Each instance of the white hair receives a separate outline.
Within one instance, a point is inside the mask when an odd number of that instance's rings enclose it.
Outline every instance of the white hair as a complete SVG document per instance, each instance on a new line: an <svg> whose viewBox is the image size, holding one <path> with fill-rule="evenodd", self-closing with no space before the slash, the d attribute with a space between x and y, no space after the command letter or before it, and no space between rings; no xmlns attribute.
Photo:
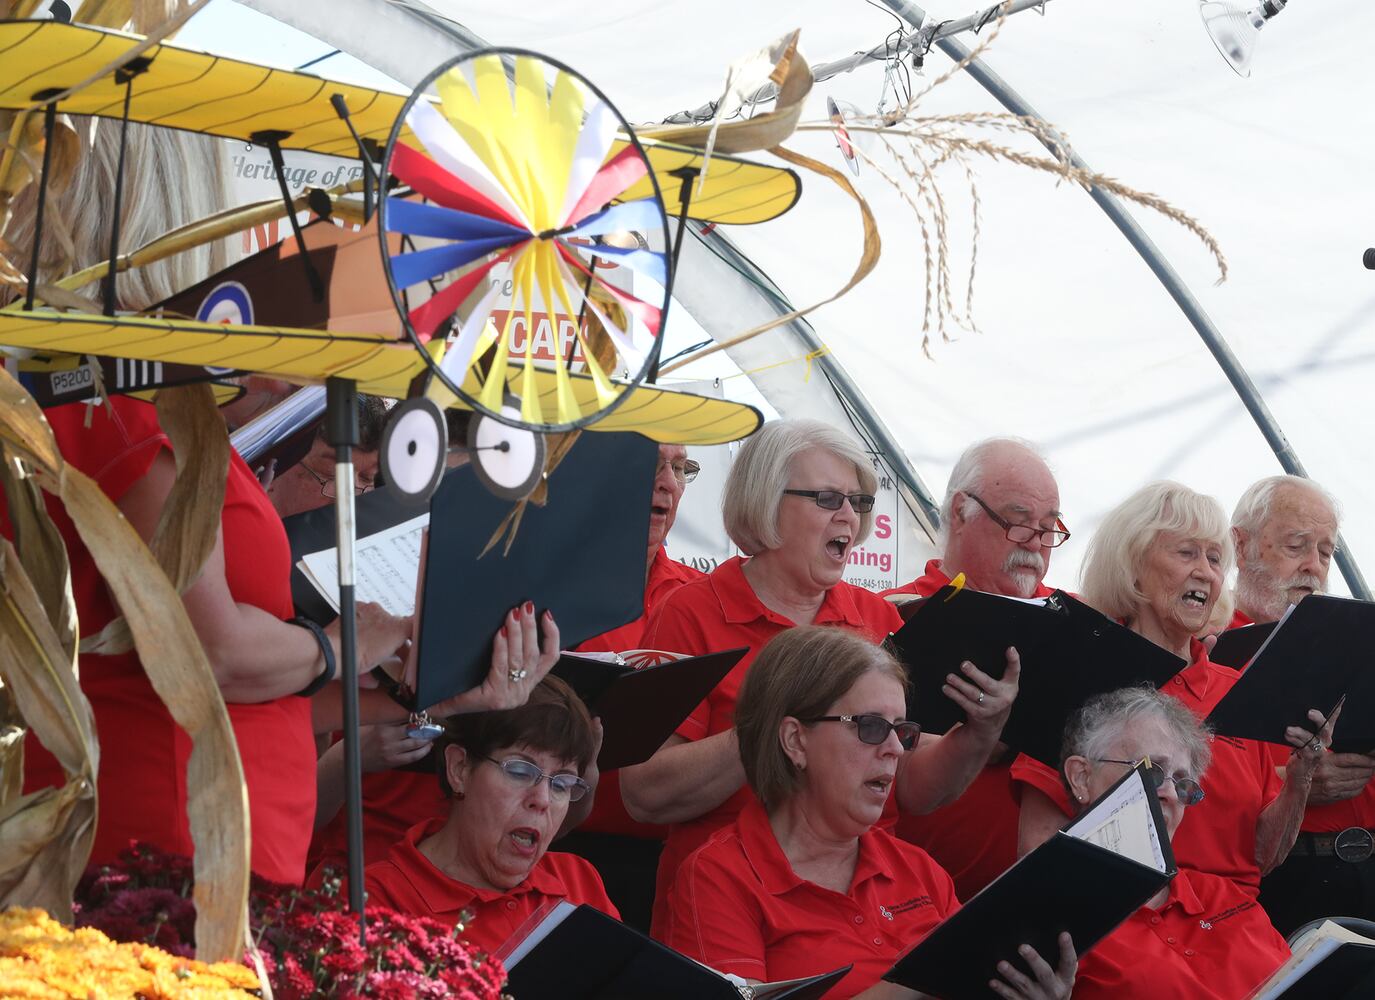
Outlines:
<svg viewBox="0 0 1375 1000"><path fill-rule="evenodd" d="M817 448L853 465L862 492L876 494L878 483L870 458L854 440L831 426L820 421L808 419L787 419L768 422L743 445L732 466L722 496L722 508L725 530L734 543L749 556L777 548L782 544L778 531L778 511L791 474L792 463L800 453ZM873 518L873 511L859 514L859 528L854 541L858 545L868 536Z"/></svg>
<svg viewBox="0 0 1375 1000"><path fill-rule="evenodd" d="M1092 761L1106 757L1124 729L1136 719L1153 717L1161 721L1172 734L1188 763L1188 774L1195 780L1201 778L1210 763L1211 751L1208 740L1208 728L1182 703L1150 686L1132 686L1094 696L1072 715L1064 734L1061 762L1072 756L1082 756Z"/></svg>
<svg viewBox="0 0 1375 1000"><path fill-rule="evenodd" d="M1038 459L1049 468L1049 464L1040 450L1034 443L1018 437L1002 436L984 439L969 446L959 457L949 476L945 496L940 509L940 541L943 543L954 514L954 497L961 492L966 498L960 513L963 518L973 517L980 508L975 501L969 497L970 493L982 493L986 488L987 459L994 451L1009 446L1021 449Z"/></svg>
<svg viewBox="0 0 1375 1000"><path fill-rule="evenodd" d="M1262 528L1273 512L1276 494L1281 487L1290 487L1307 491L1324 502L1332 513L1334 521L1340 521L1340 506L1331 494L1313 480L1293 475L1274 475L1255 482L1242 494L1232 515L1231 526L1245 533L1248 540L1246 556L1253 559Z"/></svg>
<svg viewBox="0 0 1375 1000"><path fill-rule="evenodd" d="M1107 515L1088 544L1081 575L1082 600L1110 617L1120 619L1134 619L1146 598L1136 584L1145 554L1160 532L1176 532L1188 537L1205 539L1221 547L1222 557L1221 574L1225 579L1234 561L1233 539L1222 506L1213 498L1196 492L1174 481L1161 481L1141 487ZM1218 604L1230 600L1225 590L1219 595Z"/></svg>

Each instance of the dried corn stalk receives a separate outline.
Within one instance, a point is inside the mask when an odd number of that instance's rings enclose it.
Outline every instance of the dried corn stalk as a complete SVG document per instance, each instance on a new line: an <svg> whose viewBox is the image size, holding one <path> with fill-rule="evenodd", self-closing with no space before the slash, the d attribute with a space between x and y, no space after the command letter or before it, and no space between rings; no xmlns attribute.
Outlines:
<svg viewBox="0 0 1375 1000"><path fill-rule="evenodd" d="M895 111L883 115L861 116L845 123L849 132L873 134L882 149L873 156L856 144L855 152L905 203L916 218L924 249L925 305L922 322L922 349L929 357L932 332L949 341L949 323L977 330L973 317L974 280L980 227L979 202L974 165L982 160L1011 164L1081 185L1087 190L1096 187L1159 213L1190 231L1205 245L1217 264L1220 284L1227 276L1227 263L1216 240L1196 219L1155 195L1142 192L1111 177L1073 165L1066 136L1040 120L1006 113L920 115L918 106L927 95L979 56L997 36L1003 22L1000 18L995 28L966 56ZM969 274L961 309L956 306L949 264L949 210L937 171L948 163L958 167L970 195L972 220ZM1051 156L1032 155L1008 145L1004 137L1026 135L1049 147ZM831 132L834 126L829 122L800 124L798 131Z"/></svg>
<svg viewBox="0 0 1375 1000"><path fill-rule="evenodd" d="M60 499L125 616L143 666L155 691L193 742L187 781L190 828L195 847L198 956L209 961L238 957L245 937L249 863L249 842L246 788L231 725L210 667L175 589L146 545L95 483L62 460L51 432L36 403L8 373L0 369L0 445L25 462L42 488ZM1 877L10 859L20 858L20 874L0 880L0 906L22 900L33 906L36 893L57 893L65 882L66 901L89 851L89 816L82 816L82 801L94 809L95 747L82 745L81 734L90 732L89 707L79 708L72 655L51 624L66 618L45 608L11 550L0 550L6 558L0 632L17 654L4 660L22 665L20 673L4 675L23 713L61 762L69 777L68 785L0 813ZM168 532L169 548L196 549L196 529L186 533ZM69 851L53 868L53 850ZM194 396L181 401L195 409Z"/></svg>

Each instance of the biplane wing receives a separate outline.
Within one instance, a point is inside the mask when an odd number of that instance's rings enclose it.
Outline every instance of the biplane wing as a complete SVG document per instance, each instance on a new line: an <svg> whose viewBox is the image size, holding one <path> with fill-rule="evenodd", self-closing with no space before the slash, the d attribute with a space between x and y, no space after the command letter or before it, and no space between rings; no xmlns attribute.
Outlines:
<svg viewBox="0 0 1375 1000"><path fill-rule="evenodd" d="M351 333L285 327L245 326L141 316L107 317L44 310L0 312L0 344L39 351L110 356L256 372L306 384L333 377L355 380L360 392L405 399L414 380L428 370L412 344L385 334ZM596 431L635 431L661 443L704 445L725 443L749 436L763 421L758 410L743 404L645 385L632 388L623 404L588 429ZM569 377L580 404L592 408L597 393L591 377L574 374ZM535 382L543 403L552 408L557 387L553 372L536 369ZM518 371L511 369L510 390L517 392ZM464 391L478 392L478 384L472 376Z"/></svg>
<svg viewBox="0 0 1375 1000"><path fill-rule="evenodd" d="M330 103L333 95L342 95L359 136L384 145L406 96L160 43L140 55L147 65L133 81L129 112L131 121L248 141L265 132L278 134L280 147L348 157L359 155L353 137ZM128 54L143 39L120 32L50 21L0 21L0 109L31 109L51 96L100 75L57 103L62 113L121 118L126 85L104 69ZM700 150L664 143L643 142L659 182L667 215L681 213L683 180L692 180L688 216L699 221L739 225L765 222L787 212L800 196L800 180L792 170L719 154L714 155L699 190L697 178L704 160ZM648 179L622 195L628 201L651 193ZM612 146L610 158L625 147L622 139Z"/></svg>

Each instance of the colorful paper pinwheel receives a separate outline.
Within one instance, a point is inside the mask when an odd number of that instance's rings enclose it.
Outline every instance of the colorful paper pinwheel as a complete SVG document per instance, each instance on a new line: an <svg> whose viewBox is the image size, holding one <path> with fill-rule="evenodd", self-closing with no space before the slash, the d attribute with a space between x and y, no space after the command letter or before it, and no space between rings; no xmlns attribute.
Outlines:
<svg viewBox="0 0 1375 1000"><path fill-rule="evenodd" d="M668 245L668 225L656 180L653 197L618 202L621 194L654 173L627 123L600 91L570 69L538 55L516 50L490 50L445 64L418 87L404 107L383 155L382 178L396 180L380 202L380 230L389 283L410 337L420 350L442 330L450 342L436 372L452 390L477 410L511 423L510 395L519 398L519 424L545 432L585 426L609 412L649 372L657 357L668 300L670 264L665 253L603 244L599 238L615 232L646 233ZM594 315L614 346L615 364L599 363L584 322L573 323L569 340L550 338L558 353L536 360L533 334L541 313L579 319ZM637 286L653 288L653 295L633 294L609 282L579 254L579 248L633 272ZM605 295L619 310L605 310L596 299ZM570 371L576 356L584 373ZM617 143L620 129L632 138ZM438 104L425 94L433 86Z"/></svg>

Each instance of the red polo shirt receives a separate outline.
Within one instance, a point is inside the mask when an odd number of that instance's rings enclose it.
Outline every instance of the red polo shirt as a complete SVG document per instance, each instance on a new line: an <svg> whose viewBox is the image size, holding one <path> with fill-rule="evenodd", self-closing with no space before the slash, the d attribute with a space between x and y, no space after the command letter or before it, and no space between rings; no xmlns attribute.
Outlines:
<svg viewBox="0 0 1375 1000"><path fill-rule="evenodd" d="M755 655L771 638L796 624L766 607L757 597L743 572L744 558L735 557L722 563L712 574L677 589L651 618L645 644L650 648L694 655L747 646L749 651L676 732L687 741L695 741L730 730L739 689ZM901 617L894 606L873 593L842 581L828 591L812 623L846 627L877 643L901 626ZM669 886L680 863L716 831L729 824L753 795L744 785L728 801L697 819L671 827L659 865L654 920L656 929L664 917Z"/></svg>
<svg viewBox="0 0 1375 1000"><path fill-rule="evenodd" d="M1230 624L1229 623L1228 630L1255 624L1254 620L1238 609L1234 611Z"/></svg>
<svg viewBox="0 0 1375 1000"><path fill-rule="evenodd" d="M447 818L451 805L440 789L438 775L397 769L365 774L362 778L363 846L365 864L385 858L390 848L413 826L422 820ZM329 823L314 835L310 851L311 882L316 882L316 873L325 865L343 869L347 867L347 810L342 806Z"/></svg>
<svg viewBox="0 0 1375 1000"><path fill-rule="evenodd" d="M92 706L101 752L98 786L100 802L92 862L113 862L132 838L147 841L173 853L191 854L186 778L192 741L173 719L151 686L135 651L117 656L80 656L80 684ZM290 696L263 703L226 705L244 770L250 809L253 871L281 883L302 882L315 798L315 756L309 699ZM117 502L140 480L169 441L160 428L154 405L117 395L106 405L68 404L44 411L66 461L92 478L112 501ZM284 619L293 615L289 583L290 551L281 522L258 481L236 452L231 452L221 516L225 578L233 598ZM83 637L97 633L118 614L106 584L60 501L49 496L47 506L68 550L73 595ZM26 741L25 784L27 792L65 782L60 766L35 738ZM10 534L7 516L0 516L0 530Z"/></svg>
<svg viewBox="0 0 1375 1000"><path fill-rule="evenodd" d="M1217 735L1212 740L1213 760L1201 781L1206 796L1201 804L1187 808L1172 843L1179 867L1230 878L1252 899L1259 894L1260 873L1255 857L1255 832L1259 814L1279 793L1282 786L1267 744ZM1175 697L1203 719L1241 676L1235 671L1211 663L1201 642L1191 641L1192 663L1163 686L1162 691ZM1025 755L1019 755L1012 769L1012 781L1026 784L1049 796L1067 815L1073 815L1060 773Z"/></svg>
<svg viewBox="0 0 1375 1000"><path fill-rule="evenodd" d="M706 579L706 574L669 557L664 547L660 546L649 569L644 595L644 613L634 621L587 640L577 647L577 652L625 652L645 647L644 639L651 615L672 593L685 584Z"/></svg>
<svg viewBox="0 0 1375 1000"><path fill-rule="evenodd" d="M950 805L922 816L900 815L896 830L899 837L921 847L952 876L960 899L969 899L1016 861L1019 806L1010 775L1010 762L988 764L964 793ZM907 594L927 597L949 584L950 579L940 567L940 560L929 560L924 575L901 587L886 591L884 595ZM1038 598L1050 596L1054 590L1039 584L1034 596Z"/></svg>
<svg viewBox="0 0 1375 1000"><path fill-rule="evenodd" d="M541 906L566 899L575 905L586 903L618 919L618 911L607 896L597 871L586 861L574 855L546 852L522 883L507 891L477 889L455 880L433 865L419 850L418 844L441 829L447 820L431 819L411 827L383 859L365 869L365 886L368 902L417 916L427 917L453 927L466 909L474 918L465 923L464 939L474 947L492 954Z"/></svg>
<svg viewBox="0 0 1375 1000"><path fill-rule="evenodd" d="M825 995L832 998L849 997L876 984L895 960L959 907L950 877L924 852L874 827L859 838L857 865L848 892L841 893L799 878L778 843L762 806L754 799L745 806L734 823L685 860L675 884L663 939L669 946L713 968L752 980L775 981L820 974L853 962L852 971Z"/></svg>
<svg viewBox="0 0 1375 1000"><path fill-rule="evenodd" d="M1073 994L1076 1000L1158 1000L1162 998L1188 998L1192 1000L1243 1000L1290 956L1290 950L1259 904L1228 879L1193 871L1181 871L1171 884L1168 901L1157 910L1145 905L1080 960Z"/></svg>
<svg viewBox="0 0 1375 1000"><path fill-rule="evenodd" d="M644 614L633 622L588 640L576 647L579 652L625 652L645 647L644 638L650 615L677 589L687 583L704 579L706 575L669 557L661 545L650 567L645 590ZM582 832L608 833L662 841L667 833L667 826L640 823L631 818L625 808L621 794L619 771L612 771L600 775L592 811L578 828Z"/></svg>

